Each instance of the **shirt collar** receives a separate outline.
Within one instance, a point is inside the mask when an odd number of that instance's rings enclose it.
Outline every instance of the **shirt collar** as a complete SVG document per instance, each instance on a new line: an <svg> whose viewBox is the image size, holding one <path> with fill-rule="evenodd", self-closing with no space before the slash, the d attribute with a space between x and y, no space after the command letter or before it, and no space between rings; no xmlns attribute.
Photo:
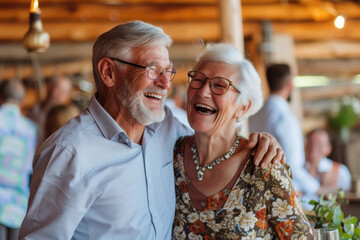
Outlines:
<svg viewBox="0 0 360 240"><path fill-rule="evenodd" d="M7 111L11 111L17 113L15 114L20 114L21 112L19 106L18 106L14 104L8 103L4 103L3 105L2 103L2 108Z"/></svg>
<svg viewBox="0 0 360 240"><path fill-rule="evenodd" d="M274 94L271 94L268 99L271 102L276 102L277 106L287 109L290 109L289 103L283 98Z"/></svg>
<svg viewBox="0 0 360 240"><path fill-rule="evenodd" d="M95 96L97 94L94 94L91 99L89 103L88 110L91 115L98 126L103 135L108 139L111 140L117 135L122 132L124 132L123 130L117 123L109 114L100 104L97 100Z"/></svg>

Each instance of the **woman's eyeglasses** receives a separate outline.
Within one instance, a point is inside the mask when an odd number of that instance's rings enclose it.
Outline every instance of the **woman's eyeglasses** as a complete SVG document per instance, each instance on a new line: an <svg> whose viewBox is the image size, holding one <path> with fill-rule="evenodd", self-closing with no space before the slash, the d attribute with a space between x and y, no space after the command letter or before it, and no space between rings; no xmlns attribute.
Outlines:
<svg viewBox="0 0 360 240"><path fill-rule="evenodd" d="M196 71L190 71L188 74L188 78L189 86L194 89L200 89L205 85L207 80L209 80L209 83L210 89L214 94L219 95L225 94L231 85L237 92L241 92L235 87L231 81L225 78L219 77L208 78L206 75L200 72Z"/></svg>
<svg viewBox="0 0 360 240"><path fill-rule="evenodd" d="M110 59L126 64L137 67L146 69L147 73L147 75L150 79L155 80L159 79L164 73L170 81L172 81L176 73L176 71L173 67L169 67L165 69L160 66L155 64L151 64L147 66L143 66L136 64L124 61L117 58L109 57Z"/></svg>

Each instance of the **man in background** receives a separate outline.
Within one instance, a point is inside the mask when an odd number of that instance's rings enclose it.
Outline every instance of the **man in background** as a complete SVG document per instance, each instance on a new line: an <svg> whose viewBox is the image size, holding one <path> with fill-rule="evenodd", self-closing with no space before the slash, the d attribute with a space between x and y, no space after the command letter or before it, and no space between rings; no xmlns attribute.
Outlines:
<svg viewBox="0 0 360 240"><path fill-rule="evenodd" d="M0 109L0 240L17 240L20 226L26 212L27 204L29 193L29 178L32 171L32 161L36 145L37 137L37 129L35 124L21 114L20 105L25 95L25 89L21 82L14 80L8 80L1 83L0 88L0 100L1 104Z"/></svg>
<svg viewBox="0 0 360 240"><path fill-rule="evenodd" d="M171 91L168 97L166 98L165 103L171 110L174 117L176 118L187 127L191 128L187 118L186 105L187 99L187 88L185 84L173 84L172 87Z"/></svg>
<svg viewBox="0 0 360 240"><path fill-rule="evenodd" d="M320 184L305 168L305 163L304 144L301 126L295 115L291 111L288 101L290 98L293 86L293 77L291 73L290 68L287 64L273 64L268 67L266 71L266 75L270 91L270 95L263 107L260 111L249 119L249 124L250 132L263 131L270 133L277 139L284 151L287 161L290 166L293 173L293 181L294 187L299 194L316 194L319 190Z"/></svg>
<svg viewBox="0 0 360 240"><path fill-rule="evenodd" d="M351 175L348 169L345 165L331 160L327 158L330 154L332 150L332 147L328 133L322 129L316 129L307 134L306 153L306 168L312 176L316 178L320 182L321 186L334 190L341 189L345 191L350 190L351 184Z"/></svg>

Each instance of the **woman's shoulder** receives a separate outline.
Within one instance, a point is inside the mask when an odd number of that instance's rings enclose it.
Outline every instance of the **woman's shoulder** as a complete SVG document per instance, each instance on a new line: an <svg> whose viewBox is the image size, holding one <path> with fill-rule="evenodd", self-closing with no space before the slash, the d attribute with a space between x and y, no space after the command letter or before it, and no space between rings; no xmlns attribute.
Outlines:
<svg viewBox="0 0 360 240"><path fill-rule="evenodd" d="M278 184L283 183L280 185L285 185L286 189L292 180L292 173L290 168L288 164L276 163L278 164L270 164L264 169L254 164L254 160L255 150L251 150L251 155L246 164L244 171L244 176L252 180L253 184L257 184L262 181L265 184Z"/></svg>
<svg viewBox="0 0 360 240"><path fill-rule="evenodd" d="M192 136L183 136L178 139L177 140L175 144L174 151L174 153L184 152L185 147L186 143L190 138Z"/></svg>
<svg viewBox="0 0 360 240"><path fill-rule="evenodd" d="M254 169L254 174L262 178L267 181L272 178L277 179L284 178L288 178L292 179L292 173L290 168L288 164L279 163L273 164L270 163L265 169L264 167L264 169L259 166L255 166Z"/></svg>

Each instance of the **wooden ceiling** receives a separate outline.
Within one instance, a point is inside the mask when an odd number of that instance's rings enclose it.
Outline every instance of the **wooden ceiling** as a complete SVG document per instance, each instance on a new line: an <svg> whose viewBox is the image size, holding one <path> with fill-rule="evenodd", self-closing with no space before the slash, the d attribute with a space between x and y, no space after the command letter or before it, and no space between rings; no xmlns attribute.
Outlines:
<svg viewBox="0 0 360 240"><path fill-rule="evenodd" d="M51 35L51 46L46 53L39 56L44 75L50 75L57 71L64 71L70 73L92 71L89 66L91 54L91 46L97 36L120 23L136 19L142 20L162 27L174 39L174 47L171 54L174 61L183 62L190 61L195 56L194 43L200 41L209 42L221 41L220 13L218 0L43 0L39 0L39 6L41 10L44 29ZM323 74L337 76L351 76L360 73L360 1L332 0L242 0L242 9L244 36L261 38L262 24L263 20L270 20L274 33L284 33L289 34L295 39L295 54L298 62L300 74ZM31 75L32 71L29 54L21 47L21 40L28 28L28 15L30 0L0 0L0 78ZM333 22L336 14L344 14L347 19L345 27L341 30L334 27Z"/></svg>

